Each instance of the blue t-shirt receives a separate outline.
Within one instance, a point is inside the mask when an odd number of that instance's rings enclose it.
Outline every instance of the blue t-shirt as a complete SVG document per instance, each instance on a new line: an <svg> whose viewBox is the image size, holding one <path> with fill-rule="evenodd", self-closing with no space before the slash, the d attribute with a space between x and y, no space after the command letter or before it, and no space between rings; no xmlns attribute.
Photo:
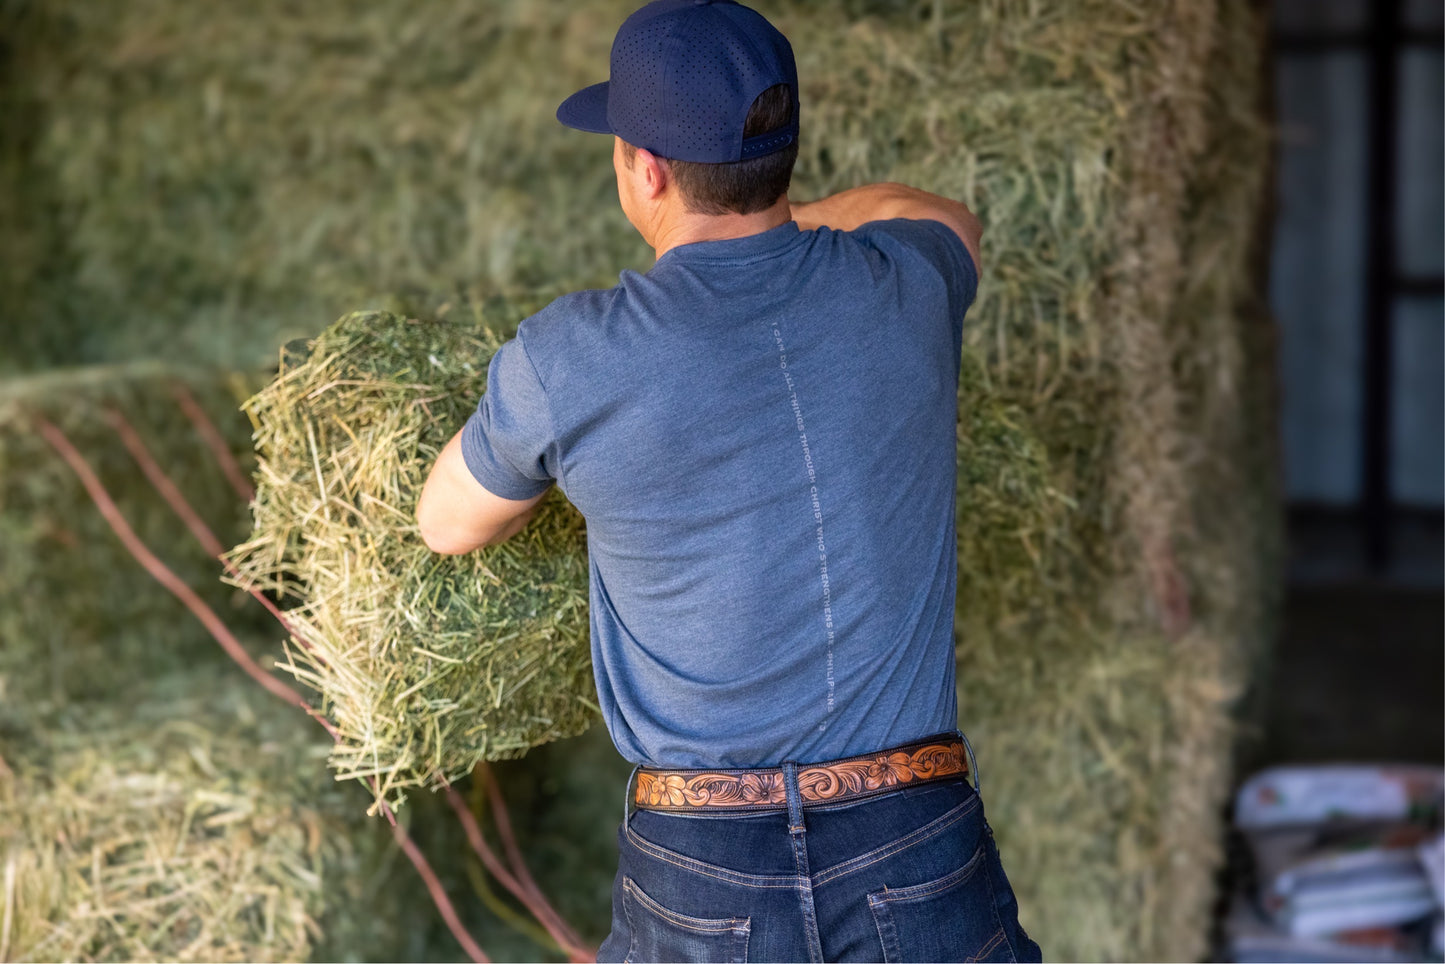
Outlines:
<svg viewBox="0 0 1445 964"><path fill-rule="evenodd" d="M954 661L956 416L962 321L978 286L975 265L957 235L937 221L872 222L854 231L801 231L794 222L745 238L688 244L668 250L645 275L624 270L616 287L566 295L525 321L491 361L488 390L463 431L463 457L480 484L503 498L526 499L556 483L587 520L592 651L600 706L614 742L626 759L661 768L748 767L825 760L869 752L956 728Z"/></svg>

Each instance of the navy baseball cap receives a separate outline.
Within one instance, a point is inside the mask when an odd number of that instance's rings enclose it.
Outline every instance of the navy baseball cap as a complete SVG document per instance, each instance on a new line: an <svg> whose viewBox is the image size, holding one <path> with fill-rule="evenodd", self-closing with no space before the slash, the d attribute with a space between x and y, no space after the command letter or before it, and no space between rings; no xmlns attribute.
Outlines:
<svg viewBox="0 0 1445 964"><path fill-rule="evenodd" d="M629 143L669 159L711 163L733 162L767 155L793 144L798 134L797 72L791 46L786 38L757 12L731 0L656 0L633 13L620 27L611 48L610 80L578 91L558 106L557 119L565 125L583 131L614 134ZM743 133L746 116L759 94L778 84L788 84L793 97L793 121L784 129L744 140Z"/></svg>

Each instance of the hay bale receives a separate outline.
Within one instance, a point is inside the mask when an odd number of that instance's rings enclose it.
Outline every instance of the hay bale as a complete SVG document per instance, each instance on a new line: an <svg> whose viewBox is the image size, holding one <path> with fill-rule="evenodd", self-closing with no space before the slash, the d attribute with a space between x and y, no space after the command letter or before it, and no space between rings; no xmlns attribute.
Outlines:
<svg viewBox="0 0 1445 964"><path fill-rule="evenodd" d="M407 914L418 914L425 898L404 892L377 896L377 879L392 870L393 847L387 829L359 815L356 787L335 784L324 775L325 736L231 670L174 673L109 704L71 705L25 733L0 733L0 835L0 935L0 958L17 961L271 961L368 959L401 949Z"/></svg>
<svg viewBox="0 0 1445 964"><path fill-rule="evenodd" d="M183 579L245 635L254 636L268 618L254 606L235 607L237 593L217 583L221 567L181 531L173 511L153 489L103 415L111 406L124 414L217 536L234 542L246 532L246 508L174 398L173 390L184 386L222 431L240 460L250 463L250 425L237 409L244 390L216 372L151 364L70 370L0 382L0 703L9 715L43 711L47 706L112 694L146 678L187 664L221 659L218 650L182 606L137 565L106 525L71 470L34 430L36 417L46 418L67 433L84 454L139 534Z"/></svg>
<svg viewBox="0 0 1445 964"><path fill-rule="evenodd" d="M1234 641L1243 685L1257 680L1278 624L1282 588L1283 520L1280 486L1275 330L1266 302L1270 208L1260 200L1268 195L1273 178L1272 135L1263 103L1268 100L1258 18L1246 2L1223 6L1209 74L1220 81L1208 87L1208 139L1188 189L1185 244L1186 262L1200 266L1184 282L1170 325L1171 350L1180 385L1181 409L1194 483L1192 494L1194 518L1212 523L1195 529L1187 555L1194 560L1202 598L1220 603L1202 616L1218 620L1220 638Z"/></svg>
<svg viewBox="0 0 1445 964"><path fill-rule="evenodd" d="M525 309L495 301L481 314L427 322L381 311L347 315L309 344L309 354L284 356L278 378L245 404L257 424L256 441L260 457L253 537L232 554L240 582L297 602L287 613L302 638L287 645L285 668L317 692L340 735L330 763L341 778L376 777L376 796L401 804L406 788L457 780L481 760L517 757L536 744L579 733L597 720L587 635L587 569L582 519L557 493L549 497L525 532L504 544L462 557L438 557L419 539L414 508L429 465L470 413L484 387L487 362L502 340L498 332L526 315Z"/></svg>
<svg viewBox="0 0 1445 964"><path fill-rule="evenodd" d="M1189 585L1196 630L1170 676L1175 718L1182 721L1172 757L1174 772L1160 849L1176 859L1163 865L1159 889L1181 900L1160 906L1159 929L1185 935L1161 946L1172 953L1203 956L1208 949L1205 927L1215 898L1215 881L1198 870L1222 863L1222 817L1233 781L1232 765L1258 725L1260 689L1278 627L1283 584L1284 519L1278 455L1274 325L1266 306L1265 256L1268 249L1272 134L1265 116L1267 64L1262 9L1248 0L1220 0L1207 64L1201 146L1185 187L1181 253L1186 269L1166 329L1169 368L1177 382L1180 451L1175 459L1185 479L1187 525L1180 528L1176 550Z"/></svg>

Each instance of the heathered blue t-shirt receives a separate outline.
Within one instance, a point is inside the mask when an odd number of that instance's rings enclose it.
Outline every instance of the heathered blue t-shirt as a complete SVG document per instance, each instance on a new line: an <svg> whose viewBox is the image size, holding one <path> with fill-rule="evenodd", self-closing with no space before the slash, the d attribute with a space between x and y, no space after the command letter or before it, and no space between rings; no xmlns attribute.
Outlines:
<svg viewBox="0 0 1445 964"><path fill-rule="evenodd" d="M958 236L937 221L872 222L854 231L801 231L794 222L745 238L689 244L668 250L645 275L624 270L616 287L568 294L525 321L491 361L488 389L463 433L463 457L480 484L502 498L528 499L555 482L586 518L590 569L590 624L596 683L605 723L624 758L666 768L724 768L814 762L865 753L954 729L955 473L957 390L963 317L976 292L977 270Z"/></svg>

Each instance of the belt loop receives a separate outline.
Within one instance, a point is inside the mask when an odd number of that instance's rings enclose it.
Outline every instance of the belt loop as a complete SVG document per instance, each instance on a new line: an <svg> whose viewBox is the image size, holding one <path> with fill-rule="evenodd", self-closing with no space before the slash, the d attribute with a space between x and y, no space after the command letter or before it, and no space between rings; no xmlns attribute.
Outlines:
<svg viewBox="0 0 1445 964"><path fill-rule="evenodd" d="M785 788L789 822L789 832L795 836L803 832L804 826L802 800L797 776L798 772L798 765L794 762L784 762L781 766Z"/></svg>
<svg viewBox="0 0 1445 964"><path fill-rule="evenodd" d="M969 772L972 778L975 791L981 795L981 781L974 751L966 735L961 730L957 733L962 740L969 760Z"/></svg>
<svg viewBox="0 0 1445 964"><path fill-rule="evenodd" d="M631 806L634 802L633 785L636 779L638 772L643 765L639 763L635 765L630 774L624 789L624 806L623 825L626 826L631 812Z"/></svg>

